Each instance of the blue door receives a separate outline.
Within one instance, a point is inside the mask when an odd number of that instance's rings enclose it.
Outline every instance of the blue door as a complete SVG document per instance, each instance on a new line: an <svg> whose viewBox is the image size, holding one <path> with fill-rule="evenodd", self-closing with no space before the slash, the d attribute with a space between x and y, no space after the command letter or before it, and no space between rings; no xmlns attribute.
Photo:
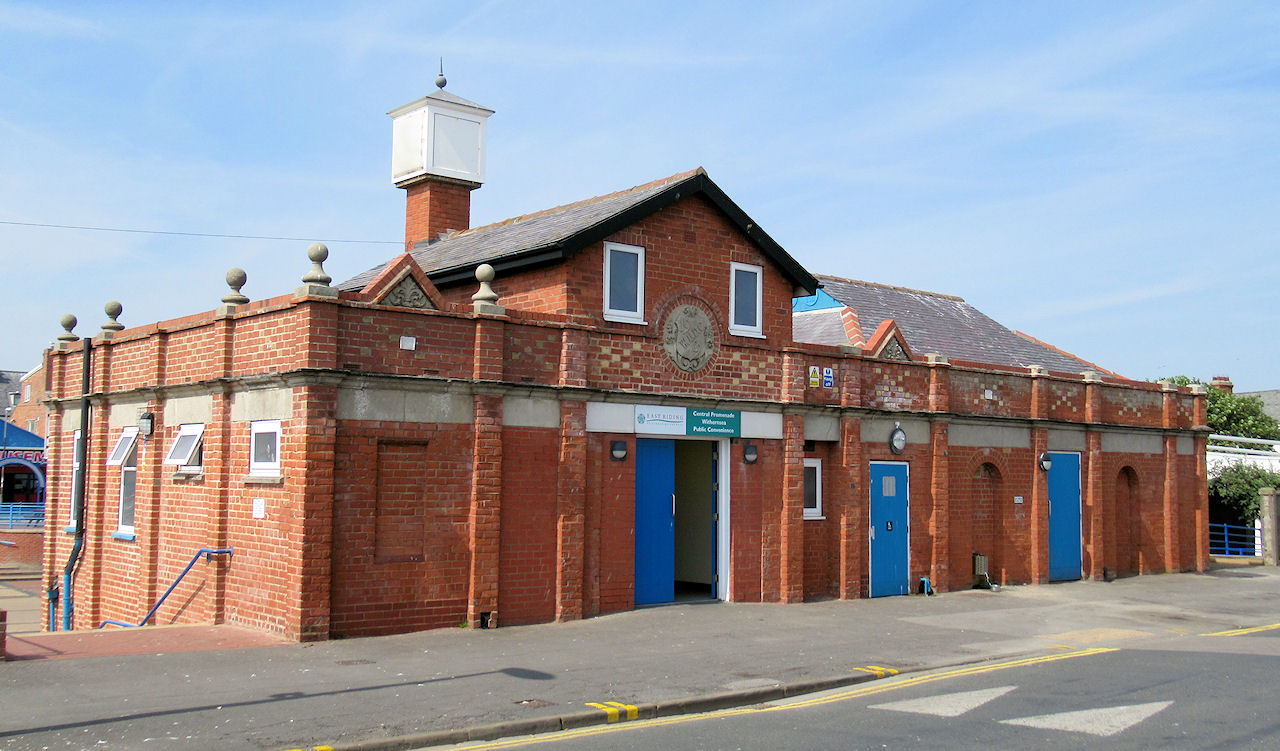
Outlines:
<svg viewBox="0 0 1280 751"><path fill-rule="evenodd" d="M674 519L675 469L675 441L670 439L642 439L637 439L636 457L635 562L635 605L670 602L674 600L675 558Z"/></svg>
<svg viewBox="0 0 1280 751"><path fill-rule="evenodd" d="M870 597L908 594L910 590L908 559L909 533L908 510L908 464L876 462L870 464Z"/></svg>
<svg viewBox="0 0 1280 751"><path fill-rule="evenodd" d="M1081 579L1082 559L1080 455L1075 453L1050 453L1051 464L1047 479L1049 507L1048 541L1049 553L1049 581Z"/></svg>

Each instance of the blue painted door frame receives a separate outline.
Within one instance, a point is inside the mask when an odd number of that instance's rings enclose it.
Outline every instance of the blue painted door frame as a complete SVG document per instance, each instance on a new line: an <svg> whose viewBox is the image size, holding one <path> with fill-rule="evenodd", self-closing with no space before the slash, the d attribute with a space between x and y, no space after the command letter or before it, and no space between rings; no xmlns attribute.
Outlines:
<svg viewBox="0 0 1280 751"><path fill-rule="evenodd" d="M635 539L635 605L669 602L674 601L674 578L675 556L674 541L675 441L670 439L655 439L641 438L636 440Z"/></svg>
<svg viewBox="0 0 1280 751"><path fill-rule="evenodd" d="M909 594L910 588L909 559L909 515L908 464L900 462L872 462L870 466L870 532L869 537L870 571L869 584L871 597Z"/></svg>
<svg viewBox="0 0 1280 751"><path fill-rule="evenodd" d="M1080 458L1079 453L1050 452L1051 464L1047 479L1049 510L1048 538L1049 556L1049 581L1077 580L1081 578L1082 566L1081 493Z"/></svg>

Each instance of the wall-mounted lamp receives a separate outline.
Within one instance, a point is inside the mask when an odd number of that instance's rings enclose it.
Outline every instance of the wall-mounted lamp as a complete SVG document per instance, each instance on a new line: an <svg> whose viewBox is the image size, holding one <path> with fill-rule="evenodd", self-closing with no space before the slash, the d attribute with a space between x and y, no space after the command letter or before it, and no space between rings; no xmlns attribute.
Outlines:
<svg viewBox="0 0 1280 751"><path fill-rule="evenodd" d="M1050 470L1052 463L1051 455L1047 452L1042 452L1038 458L1038 465L1041 470L1047 472Z"/></svg>
<svg viewBox="0 0 1280 751"><path fill-rule="evenodd" d="M907 445L907 437L905 431L901 428L900 423L895 422L895 426L890 435L888 444L891 451L895 455L903 453Z"/></svg>
<svg viewBox="0 0 1280 751"><path fill-rule="evenodd" d="M150 412L146 412L139 416L137 423L138 434L148 438L154 432L155 419L154 414Z"/></svg>
<svg viewBox="0 0 1280 751"><path fill-rule="evenodd" d="M758 447L753 443L749 443L745 445L743 453L744 462L748 464L755 464L758 460Z"/></svg>
<svg viewBox="0 0 1280 751"><path fill-rule="evenodd" d="M610 447L610 454L613 461L622 461L626 459L628 451L626 440L612 440Z"/></svg>

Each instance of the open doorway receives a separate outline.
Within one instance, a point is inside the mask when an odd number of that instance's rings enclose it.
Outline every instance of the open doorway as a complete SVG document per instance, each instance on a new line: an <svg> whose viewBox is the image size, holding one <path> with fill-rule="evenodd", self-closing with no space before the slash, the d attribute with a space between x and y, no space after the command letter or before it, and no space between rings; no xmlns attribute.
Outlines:
<svg viewBox="0 0 1280 751"><path fill-rule="evenodd" d="M718 475L718 441L641 438L637 440L635 544L635 604L641 605L723 597L719 584L720 562Z"/></svg>

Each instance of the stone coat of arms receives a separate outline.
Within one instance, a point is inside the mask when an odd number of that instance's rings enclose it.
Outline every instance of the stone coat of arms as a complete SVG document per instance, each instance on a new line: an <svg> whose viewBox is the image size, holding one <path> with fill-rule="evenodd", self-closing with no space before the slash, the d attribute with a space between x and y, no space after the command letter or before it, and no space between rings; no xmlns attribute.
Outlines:
<svg viewBox="0 0 1280 751"><path fill-rule="evenodd" d="M663 339L666 352L676 367L683 371L692 373L700 370L707 365L714 353L714 339L712 325L705 312L693 305L686 304L676 308L669 314L663 329Z"/></svg>

